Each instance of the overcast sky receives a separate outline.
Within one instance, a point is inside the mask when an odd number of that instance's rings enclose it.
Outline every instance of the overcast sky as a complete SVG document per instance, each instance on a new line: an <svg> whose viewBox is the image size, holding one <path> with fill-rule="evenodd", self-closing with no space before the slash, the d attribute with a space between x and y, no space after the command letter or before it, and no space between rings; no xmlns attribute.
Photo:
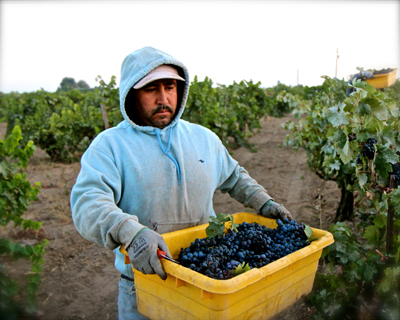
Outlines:
<svg viewBox="0 0 400 320"><path fill-rule="evenodd" d="M73 77L76 81L84 80L92 87L97 85L95 79L99 74L107 83L114 74L119 84L121 62L127 54L144 46L152 46L173 55L187 66L192 80L196 74L201 81L207 76L215 82L228 85L243 80L261 81L263 87L275 86L279 81L288 85L302 84L310 86L322 84L324 75L335 77L337 49L338 53L337 77L343 79L357 72L357 67L368 69L400 68L400 1L317 1L228 1L183 1L15 1L0 1L0 92L16 91L23 92L40 90L55 91L64 77Z"/></svg>

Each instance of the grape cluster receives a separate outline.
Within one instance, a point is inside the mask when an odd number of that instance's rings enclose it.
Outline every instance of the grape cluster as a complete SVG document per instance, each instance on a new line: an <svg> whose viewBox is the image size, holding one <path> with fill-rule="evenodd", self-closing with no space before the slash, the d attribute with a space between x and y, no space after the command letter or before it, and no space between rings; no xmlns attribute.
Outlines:
<svg viewBox="0 0 400 320"><path fill-rule="evenodd" d="M382 74L386 74L391 72L395 70L391 68L383 68L385 69L378 70L374 70L373 73L375 75Z"/></svg>
<svg viewBox="0 0 400 320"><path fill-rule="evenodd" d="M244 222L238 226L238 232L234 232L229 230L225 236L218 236L211 238L197 239L187 248L181 248L178 260L182 265L207 276L216 279L229 279L233 277L233 272L239 264L247 263L250 268L259 268L300 249L308 245L308 240L304 230L305 226L301 223L297 224L296 220L289 221L287 218L283 222L279 219L277 219L278 228L274 229L267 228L266 226L255 223L248 223Z"/></svg>
<svg viewBox="0 0 400 320"><path fill-rule="evenodd" d="M361 165L362 163L361 156L362 155L358 154L356 159L356 163L357 165Z"/></svg>
<svg viewBox="0 0 400 320"><path fill-rule="evenodd" d="M361 153L368 158L368 159L373 160L375 155L375 149L374 145L377 144L378 140L375 138L369 138L365 144L364 143L363 149Z"/></svg>
<svg viewBox="0 0 400 320"><path fill-rule="evenodd" d="M356 134L355 133L351 133L349 134L348 135L348 141L350 142L357 139Z"/></svg>

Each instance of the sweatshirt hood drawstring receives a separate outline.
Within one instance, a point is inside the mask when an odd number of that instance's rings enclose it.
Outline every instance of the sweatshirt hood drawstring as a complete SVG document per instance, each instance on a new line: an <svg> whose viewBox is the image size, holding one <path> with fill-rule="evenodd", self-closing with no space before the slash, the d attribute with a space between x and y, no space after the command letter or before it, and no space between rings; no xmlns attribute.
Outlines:
<svg viewBox="0 0 400 320"><path fill-rule="evenodd" d="M180 169L177 161L168 153L170 149L170 145L172 128L171 126L169 132L168 145L166 150L163 145L160 137L159 132L157 129L154 130L157 136L159 143L160 147L164 153L166 155L173 161L176 167L177 175L178 179L178 183L179 185L181 184L181 180Z"/></svg>

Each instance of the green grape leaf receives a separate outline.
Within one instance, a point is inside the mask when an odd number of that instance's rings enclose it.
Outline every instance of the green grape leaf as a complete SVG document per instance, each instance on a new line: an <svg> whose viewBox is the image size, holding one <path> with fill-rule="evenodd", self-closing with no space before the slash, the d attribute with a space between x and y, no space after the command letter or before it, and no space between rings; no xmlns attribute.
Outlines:
<svg viewBox="0 0 400 320"><path fill-rule="evenodd" d="M361 187L365 185L367 183L368 179L367 175L365 173L361 173L359 176L359 184Z"/></svg>
<svg viewBox="0 0 400 320"><path fill-rule="evenodd" d="M371 95L376 92L376 89L371 85L367 83L366 88L365 86L365 90L369 93L367 94Z"/></svg>
<svg viewBox="0 0 400 320"><path fill-rule="evenodd" d="M229 221L229 219L228 215L221 213L219 213L217 217L217 221L218 219L221 223Z"/></svg>
<svg viewBox="0 0 400 320"><path fill-rule="evenodd" d="M386 105L390 110L393 114L393 115L398 116L398 113L399 111L395 100L388 98L390 99L386 99L385 97L384 101Z"/></svg>
<svg viewBox="0 0 400 320"><path fill-rule="evenodd" d="M397 155L396 151L391 149L383 149L379 148L378 150L378 154L384 158L387 162L395 164L395 163L399 162L399 155Z"/></svg>
<svg viewBox="0 0 400 320"><path fill-rule="evenodd" d="M368 104L360 102L357 107L356 112L360 115L358 116L370 115L371 113L371 108Z"/></svg>
<svg viewBox="0 0 400 320"><path fill-rule="evenodd" d="M232 220L230 228L233 232L238 232L238 228L239 224L233 222L233 220Z"/></svg>
<svg viewBox="0 0 400 320"><path fill-rule="evenodd" d="M376 267L374 265L370 264L366 266L366 269L364 273L364 276L367 281L372 281L374 275L377 271Z"/></svg>
<svg viewBox="0 0 400 320"><path fill-rule="evenodd" d="M379 240L379 227L372 225L370 226L368 226L365 230L363 237L368 240L369 243L371 243L375 242Z"/></svg>
<svg viewBox="0 0 400 320"><path fill-rule="evenodd" d="M9 172L8 168L6 168L5 164L0 163L0 175L2 175L5 179L8 175L8 171Z"/></svg>
<svg viewBox="0 0 400 320"><path fill-rule="evenodd" d="M388 161L387 156L389 159L393 159L397 156L387 150L387 152L379 152L376 154L374 162L375 162L375 171L381 176L385 179L388 179L388 172L392 172L392 167Z"/></svg>
<svg viewBox="0 0 400 320"><path fill-rule="evenodd" d="M333 170L338 170L339 172L340 168L340 163L339 161L335 161L335 162L330 164L329 167Z"/></svg>
<svg viewBox="0 0 400 320"><path fill-rule="evenodd" d="M380 214L374 217L374 224L379 228L384 228L386 225L386 219L384 215Z"/></svg>
<svg viewBox="0 0 400 320"><path fill-rule="evenodd" d="M378 119L382 121L384 121L388 119L388 115L389 115L387 107L379 100L374 98L367 98L363 101L371 107L371 113Z"/></svg>
<svg viewBox="0 0 400 320"><path fill-rule="evenodd" d="M219 223L215 223L217 222L211 220L211 216L210 218L211 222L210 220L209 226L206 229L207 238L211 238L219 235L223 235L225 227Z"/></svg>
<svg viewBox="0 0 400 320"><path fill-rule="evenodd" d="M346 130L342 130L342 128L338 128L340 129L336 129L336 131L334 135L333 134L333 139L337 144L336 148L335 148L337 151L337 148L342 149L348 141L347 132Z"/></svg>
<svg viewBox="0 0 400 320"><path fill-rule="evenodd" d="M392 190L392 194L391 201L393 205L400 208L400 188L395 188L397 189ZM399 212L400 212L400 210L396 210Z"/></svg>
<svg viewBox="0 0 400 320"><path fill-rule="evenodd" d="M305 225L304 233L305 233L308 239L309 244L310 243L315 240L317 240L320 238L314 238L313 233L313 231L311 227L307 225Z"/></svg>
<svg viewBox="0 0 400 320"><path fill-rule="evenodd" d="M252 269L250 267L248 264L249 263L243 262L243 263L238 265L233 271L233 276L237 276L238 275L246 272Z"/></svg>
<svg viewBox="0 0 400 320"><path fill-rule="evenodd" d="M337 243L336 244L336 250L339 252L346 253L346 245L340 242L339 242Z"/></svg>
<svg viewBox="0 0 400 320"><path fill-rule="evenodd" d="M371 132L375 132L376 131L381 132L383 131L385 127L385 123L377 118L375 117L367 117L367 118L364 124L364 128Z"/></svg>
<svg viewBox="0 0 400 320"><path fill-rule="evenodd" d="M352 160L353 156L353 150L350 148L350 144L348 140L346 140L346 142L342 149L339 149L338 152L340 156L340 158L344 164L346 164L348 163Z"/></svg>
<svg viewBox="0 0 400 320"><path fill-rule="evenodd" d="M342 255L340 258L340 259L343 264L347 264L348 262L348 257L346 255Z"/></svg>
<svg viewBox="0 0 400 320"><path fill-rule="evenodd" d="M393 278L395 277L388 277L387 273L386 275L383 279L380 285L379 286L379 290L380 290L384 292L388 292L390 289L395 279Z"/></svg>
<svg viewBox="0 0 400 320"><path fill-rule="evenodd" d="M305 225L305 227L304 231L307 237L309 238L313 237L313 231L311 227L307 225Z"/></svg>
<svg viewBox="0 0 400 320"><path fill-rule="evenodd" d="M234 223L234 219L232 215L227 214L219 213L217 217L210 216L209 221L209 225L206 229L206 232L207 238L211 238L220 235L218 236L223 236L225 232L225 224L226 222L230 222L230 226L229 227L233 232L237 232L237 230L238 224Z"/></svg>
<svg viewBox="0 0 400 320"><path fill-rule="evenodd" d="M390 144L394 147L397 147L399 150L400 148L400 141L398 141L397 136L398 135L394 135L393 132L394 130L398 130L398 128L392 126L386 125L388 126L385 126L383 131L382 133L382 137ZM398 162L397 160L396 162Z"/></svg>
<svg viewBox="0 0 400 320"><path fill-rule="evenodd" d="M339 104L328 109L327 115L327 119L334 127L338 127L340 125L344 125L349 124L346 114L343 110L346 105L343 103L339 103Z"/></svg>

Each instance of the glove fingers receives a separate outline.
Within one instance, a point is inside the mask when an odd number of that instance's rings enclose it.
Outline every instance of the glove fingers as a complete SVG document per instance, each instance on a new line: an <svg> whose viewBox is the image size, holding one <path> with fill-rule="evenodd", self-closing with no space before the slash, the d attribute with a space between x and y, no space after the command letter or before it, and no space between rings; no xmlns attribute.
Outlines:
<svg viewBox="0 0 400 320"><path fill-rule="evenodd" d="M293 219L289 211L287 214L287 219L290 221L294 220Z"/></svg>
<svg viewBox="0 0 400 320"><path fill-rule="evenodd" d="M292 217L289 211L282 206L281 208L280 206L280 215L282 220L284 220L286 217L289 221L292 220Z"/></svg>
<svg viewBox="0 0 400 320"><path fill-rule="evenodd" d="M155 273L151 265L150 260L146 263L145 263L141 266L141 270L140 271L144 274L153 274Z"/></svg>
<svg viewBox="0 0 400 320"><path fill-rule="evenodd" d="M167 276L167 275L163 269L160 260L157 255L152 255L149 262L151 262L150 263L153 273L156 273L162 280L166 280Z"/></svg>
<svg viewBox="0 0 400 320"><path fill-rule="evenodd" d="M273 210L271 213L271 217L275 219L281 218L281 213L277 210Z"/></svg>
<svg viewBox="0 0 400 320"><path fill-rule="evenodd" d="M290 219L289 219L289 215L287 213L283 213L281 216L281 220L286 220L284 219L292 220Z"/></svg>
<svg viewBox="0 0 400 320"><path fill-rule="evenodd" d="M277 210L279 214L278 214L280 219L283 220L286 218L287 218L287 212L288 214L287 209L286 211L284 207L280 207L279 210Z"/></svg>
<svg viewBox="0 0 400 320"><path fill-rule="evenodd" d="M160 235L160 238L158 242L158 246L161 250L165 252L168 257L172 258L172 255L171 255L168 247L163 238Z"/></svg>

